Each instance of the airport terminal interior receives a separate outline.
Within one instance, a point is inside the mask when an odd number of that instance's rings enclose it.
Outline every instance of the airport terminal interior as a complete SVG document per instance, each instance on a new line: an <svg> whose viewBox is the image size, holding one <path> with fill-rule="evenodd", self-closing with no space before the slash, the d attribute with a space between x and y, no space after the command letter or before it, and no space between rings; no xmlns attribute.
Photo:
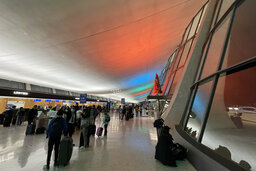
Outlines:
<svg viewBox="0 0 256 171"><path fill-rule="evenodd" d="M256 43L256 0L250 0L99 0L95 1L83 0L22 0L0 0L0 170L14 171L55 170L125 171L166 170L233 171L256 170Z"/></svg>

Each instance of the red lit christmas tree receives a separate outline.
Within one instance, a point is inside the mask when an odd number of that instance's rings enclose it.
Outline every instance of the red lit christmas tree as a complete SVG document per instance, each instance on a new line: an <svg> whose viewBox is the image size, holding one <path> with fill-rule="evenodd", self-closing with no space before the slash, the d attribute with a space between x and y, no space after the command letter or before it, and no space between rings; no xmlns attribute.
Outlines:
<svg viewBox="0 0 256 171"><path fill-rule="evenodd" d="M155 74L155 78L154 85L152 93L152 95L158 95L162 93L162 92L159 80L158 74Z"/></svg>

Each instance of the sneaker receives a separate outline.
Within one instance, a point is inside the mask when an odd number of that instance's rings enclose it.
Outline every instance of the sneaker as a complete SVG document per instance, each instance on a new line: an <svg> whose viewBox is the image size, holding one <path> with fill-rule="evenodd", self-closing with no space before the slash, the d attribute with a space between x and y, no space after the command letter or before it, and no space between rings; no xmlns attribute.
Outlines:
<svg viewBox="0 0 256 171"><path fill-rule="evenodd" d="M50 169L49 165L44 165L43 169L45 170L49 170Z"/></svg>
<svg viewBox="0 0 256 171"><path fill-rule="evenodd" d="M79 150L84 151L85 149L85 147L83 146L79 148Z"/></svg>

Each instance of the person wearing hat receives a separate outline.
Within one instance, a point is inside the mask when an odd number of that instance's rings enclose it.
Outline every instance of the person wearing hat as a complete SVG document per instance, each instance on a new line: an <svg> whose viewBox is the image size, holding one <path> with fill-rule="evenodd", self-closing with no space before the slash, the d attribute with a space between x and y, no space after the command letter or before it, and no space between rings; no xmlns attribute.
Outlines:
<svg viewBox="0 0 256 171"><path fill-rule="evenodd" d="M165 165L176 167L177 166L175 161L175 157L172 154L171 148L174 146L173 139L170 133L169 134L170 127L166 126L165 125L162 129L161 134L159 138L158 142L156 146L155 159L159 160L160 161Z"/></svg>
<svg viewBox="0 0 256 171"><path fill-rule="evenodd" d="M47 162L45 166L44 165L44 169L48 169L50 168L50 164L51 154L54 146L55 155L54 166L58 166L58 155L60 142L62 133L64 133L64 135L67 135L67 125L66 121L63 117L64 110L59 110L55 118L51 120L47 129L47 137L45 138L49 138L48 145L48 149Z"/></svg>

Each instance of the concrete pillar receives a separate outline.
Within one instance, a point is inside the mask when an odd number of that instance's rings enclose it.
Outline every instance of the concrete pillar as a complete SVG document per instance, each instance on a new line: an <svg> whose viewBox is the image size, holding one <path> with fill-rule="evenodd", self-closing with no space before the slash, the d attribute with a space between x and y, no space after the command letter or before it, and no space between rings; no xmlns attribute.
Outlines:
<svg viewBox="0 0 256 171"><path fill-rule="evenodd" d="M197 69L200 64L203 46L208 37L214 15L215 7L218 0L210 0L208 6L205 17L203 20L203 24L198 33L199 34L189 62L186 65L186 70L183 74L183 79L181 76L181 79L176 87L169 106L165 113L164 113L162 117L165 121L165 124L171 127L172 128L177 124L179 123L181 119L184 112L187 101L189 97L191 84L192 85L194 83L196 75L197 75Z"/></svg>

